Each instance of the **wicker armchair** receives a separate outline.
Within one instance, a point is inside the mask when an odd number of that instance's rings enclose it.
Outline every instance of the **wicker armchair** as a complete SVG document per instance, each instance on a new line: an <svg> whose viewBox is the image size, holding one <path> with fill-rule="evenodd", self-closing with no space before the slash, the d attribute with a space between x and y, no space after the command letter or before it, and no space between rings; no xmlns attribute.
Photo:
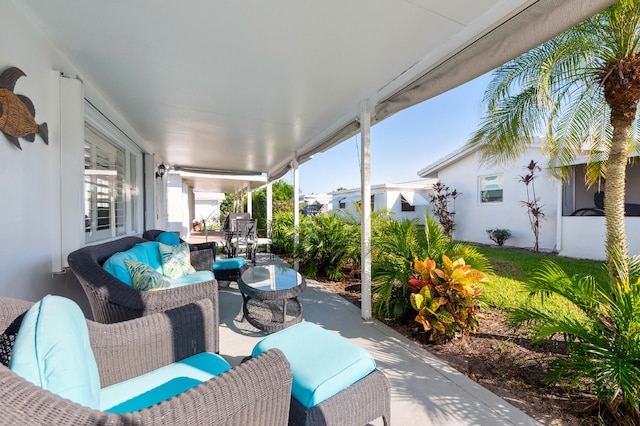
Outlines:
<svg viewBox="0 0 640 426"><path fill-rule="evenodd" d="M214 352L218 352L218 290L217 281L213 280L196 283L180 287L164 289L160 291L140 291L126 284L102 268L105 261L114 253L124 251L147 240L135 237L125 237L120 239L96 245L84 247L69 254L68 261L70 267L78 279L88 297L94 320L101 323L114 323L153 314L184 305L202 299L208 299L212 301L213 305L215 324L213 335L215 343ZM203 252L207 250L199 250L191 253Z"/></svg>
<svg viewBox="0 0 640 426"><path fill-rule="evenodd" d="M223 424L262 425L286 425L288 418L292 379L289 364L280 351L275 350L240 365L175 397L143 410L119 415L94 410L66 400L19 377L4 365L9 355L23 315L33 303L14 299L0 298L0 361L0 421L0 425L94 425L98 424L121 425L219 425ZM211 301L203 300L164 312L117 324L102 324L87 320L92 348L97 362L102 387L137 376L204 351L213 351L213 343L209 337L215 324Z"/></svg>

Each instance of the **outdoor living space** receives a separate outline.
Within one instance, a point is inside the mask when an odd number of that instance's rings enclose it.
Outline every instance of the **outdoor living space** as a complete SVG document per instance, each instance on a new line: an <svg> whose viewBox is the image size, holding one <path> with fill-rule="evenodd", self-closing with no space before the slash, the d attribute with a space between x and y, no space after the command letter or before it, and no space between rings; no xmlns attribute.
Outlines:
<svg viewBox="0 0 640 426"><path fill-rule="evenodd" d="M473 381L396 331L376 319L366 321L362 319L360 309L316 281L307 279L307 288L298 298L303 307L304 320L319 325L324 329L343 337L370 352L376 361L377 368L383 372L389 380L391 389L391 424L402 425L533 425L537 422L510 404ZM238 365L267 334L253 327L242 316L242 297L236 282L220 282L219 288L220 314L220 354L232 365ZM272 264L290 266L276 255L272 258L269 254L259 253L256 262L257 266ZM378 419L372 423L380 426L383 419Z"/></svg>

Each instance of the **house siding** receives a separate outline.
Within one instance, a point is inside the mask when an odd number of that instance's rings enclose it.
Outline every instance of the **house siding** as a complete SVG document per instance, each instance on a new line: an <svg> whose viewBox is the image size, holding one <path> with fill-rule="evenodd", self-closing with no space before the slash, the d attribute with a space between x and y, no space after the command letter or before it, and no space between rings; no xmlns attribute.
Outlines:
<svg viewBox="0 0 640 426"><path fill-rule="evenodd" d="M59 107L54 105L52 93L52 69L71 77L80 76L84 83L84 94L132 138L139 139L123 119L87 81L66 57L54 47L48 38L44 36L12 1L0 0L0 72L12 66L20 68L27 75L18 80L14 91L31 99L36 109L36 121L40 123L47 122L50 130L50 144L46 145L38 135L32 144L20 139L23 150L19 150L0 134L0 171L3 182L1 196L0 234L2 238L0 258L0 292L2 296L35 301L47 294L56 294L72 298L79 303L86 315L90 317L87 300L72 272L60 267L62 257L66 258L67 253L61 250L60 236L63 232L82 233L82 211L77 212L79 219L77 229L69 230L61 229L61 213L64 202L60 175L69 171L61 168L61 143L59 136ZM82 241L85 235L81 234L77 240ZM141 140L135 140L141 146L145 146Z"/></svg>
<svg viewBox="0 0 640 426"><path fill-rule="evenodd" d="M486 244L493 244L485 230L496 228L509 229L513 235L504 244L508 246L532 248L535 242L527 214L527 210L522 203L527 200L526 186L518 179L527 173L526 167L533 158L544 170L538 174L534 183L537 195L543 208L545 219L540 223L539 249L545 251L554 251L557 247L557 234L556 223L559 182L554 178L548 177L545 167L546 161L539 148L532 147L529 151L508 166L487 167L480 164L480 155L474 152L450 164L438 171L438 178L441 183L461 193L455 201L455 220L456 228L453 234L454 240ZM478 177L494 174L503 174L503 201L494 203L480 203Z"/></svg>

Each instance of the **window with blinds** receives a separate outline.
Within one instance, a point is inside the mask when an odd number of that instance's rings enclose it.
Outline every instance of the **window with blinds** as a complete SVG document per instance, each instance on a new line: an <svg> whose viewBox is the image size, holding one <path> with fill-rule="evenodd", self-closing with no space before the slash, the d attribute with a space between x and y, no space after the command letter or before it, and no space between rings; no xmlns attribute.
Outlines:
<svg viewBox="0 0 640 426"><path fill-rule="evenodd" d="M93 242L107 239L122 235L127 232L127 224L135 215L135 200L128 189L135 186L137 161L135 154L127 151L110 140L104 135L87 125L85 129L84 158L85 218L85 242Z"/></svg>
<svg viewBox="0 0 640 426"><path fill-rule="evenodd" d="M479 185L480 203L494 203L503 201L503 174L498 174L494 175L483 176L479 177Z"/></svg>

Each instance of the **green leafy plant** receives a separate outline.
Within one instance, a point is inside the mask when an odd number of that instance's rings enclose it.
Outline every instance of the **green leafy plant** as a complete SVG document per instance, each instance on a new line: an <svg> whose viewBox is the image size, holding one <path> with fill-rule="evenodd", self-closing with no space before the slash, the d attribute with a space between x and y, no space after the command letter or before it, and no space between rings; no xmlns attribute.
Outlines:
<svg viewBox="0 0 640 426"><path fill-rule="evenodd" d="M434 217L426 215L424 232L420 232L416 221L405 219L398 221L391 216L381 216L372 222L372 280L374 285L371 290L374 295L373 312L380 319L397 319L412 312L410 298L411 291L406 284L413 274L413 262L416 257L420 258L441 259L443 255L453 258L463 258L476 269L485 272L490 271L490 267L485 257L474 247L463 243L453 242L451 238L444 233L443 229Z"/></svg>
<svg viewBox="0 0 640 426"><path fill-rule="evenodd" d="M496 229L491 229L485 231L488 233L490 239L500 246L503 246L505 241L512 236L510 230L506 229L494 228Z"/></svg>
<svg viewBox="0 0 640 426"><path fill-rule="evenodd" d="M419 250L419 235L416 221L407 219L398 221L390 215L379 218L372 222L372 278L373 284L372 291L374 295L373 304L373 313L379 318L385 319L390 318L397 319L410 309L409 296L410 292L405 284L412 271L412 259Z"/></svg>
<svg viewBox="0 0 640 426"><path fill-rule="evenodd" d="M299 227L299 244L296 251L302 273L311 278L325 277L333 281L338 281L344 278L344 267L350 264L356 269L359 265L360 253L360 227L358 223L347 217L330 214L315 215L303 217Z"/></svg>
<svg viewBox="0 0 640 426"><path fill-rule="evenodd" d="M542 304L520 307L512 311L511 318L516 324L527 323L535 341L549 338L555 335L563 336L568 344L568 357L556 359L552 366L551 381L566 379L573 383L583 382L590 385L602 405L613 418L602 420L606 423L640 425L640 281L617 282L606 279L596 279L591 276L570 276L554 263L546 261L526 285L529 294L541 297ZM567 301L572 310L564 314L544 309L545 301L552 294ZM632 259L627 266L634 276L638 276L638 259Z"/></svg>
<svg viewBox="0 0 640 426"><path fill-rule="evenodd" d="M409 280L407 285L412 291L410 298L412 307L418 312L414 320L422 325L429 339L437 343L443 343L453 338L456 332L467 334L476 331L479 325L477 318L480 302L478 298L483 290L475 284L487 278L484 273L474 269L461 258L452 262L447 256L442 255L442 267L438 268L435 261L427 258L423 262L416 257L414 261L414 276Z"/></svg>
<svg viewBox="0 0 640 426"><path fill-rule="evenodd" d="M276 253L289 256L293 256L293 242L294 242L292 234L294 227L293 213L285 213L282 212L278 213L274 213L271 224L272 242L272 250Z"/></svg>

